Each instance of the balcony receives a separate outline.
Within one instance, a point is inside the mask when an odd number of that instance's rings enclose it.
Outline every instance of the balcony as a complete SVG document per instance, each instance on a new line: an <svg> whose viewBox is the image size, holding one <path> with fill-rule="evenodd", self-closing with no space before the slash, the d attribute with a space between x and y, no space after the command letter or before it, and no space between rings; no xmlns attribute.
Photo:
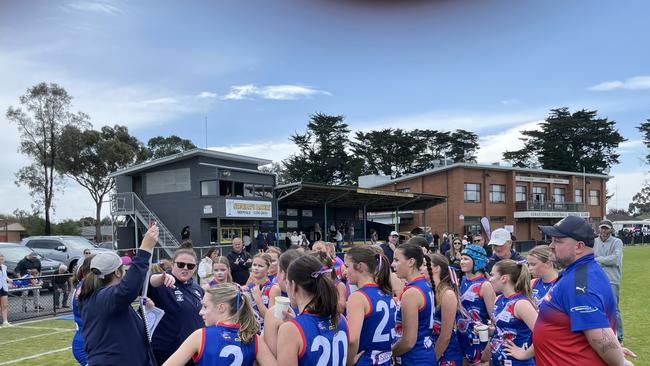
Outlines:
<svg viewBox="0 0 650 366"><path fill-rule="evenodd" d="M583 203L569 202L562 202L560 203L544 201L520 201L515 203L515 207L514 218L562 218L568 216L577 216L585 218L589 218L589 213L586 209L586 205Z"/></svg>

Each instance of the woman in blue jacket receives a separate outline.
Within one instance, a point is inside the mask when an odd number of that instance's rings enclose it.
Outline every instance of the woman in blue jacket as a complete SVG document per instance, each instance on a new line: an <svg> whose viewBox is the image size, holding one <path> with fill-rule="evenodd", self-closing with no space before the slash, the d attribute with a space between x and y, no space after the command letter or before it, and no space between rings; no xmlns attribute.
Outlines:
<svg viewBox="0 0 650 366"><path fill-rule="evenodd" d="M90 270L86 275L79 296L79 305L83 327L82 332L89 365L117 366L121 365L156 366L151 350L144 323L131 305L141 292L148 270L151 253L158 239L158 226L152 225L143 239L140 247L128 271L125 274L120 257L112 252L98 253L91 259Z"/></svg>

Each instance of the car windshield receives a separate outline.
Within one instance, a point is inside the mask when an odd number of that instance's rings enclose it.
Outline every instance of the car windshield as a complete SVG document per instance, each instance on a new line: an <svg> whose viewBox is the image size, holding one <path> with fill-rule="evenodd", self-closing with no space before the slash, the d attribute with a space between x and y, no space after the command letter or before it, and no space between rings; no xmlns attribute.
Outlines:
<svg viewBox="0 0 650 366"><path fill-rule="evenodd" d="M96 248L94 244L85 238L80 237L78 238L63 238L63 240L67 246L68 246L72 249L78 250L89 249L94 249Z"/></svg>
<svg viewBox="0 0 650 366"><path fill-rule="evenodd" d="M14 262L18 262L28 255L28 254L33 252L30 249L25 247L11 246L10 247L0 246L0 253L4 254L5 258L5 261Z"/></svg>

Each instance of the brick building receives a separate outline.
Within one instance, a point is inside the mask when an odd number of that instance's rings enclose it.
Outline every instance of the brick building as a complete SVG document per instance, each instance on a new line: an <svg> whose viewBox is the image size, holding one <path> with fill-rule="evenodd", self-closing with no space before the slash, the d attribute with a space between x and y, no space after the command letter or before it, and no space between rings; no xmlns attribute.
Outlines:
<svg viewBox="0 0 650 366"><path fill-rule="evenodd" d="M541 239L541 234L536 226L551 224L568 215L575 215L587 218L593 223L597 223L605 216L606 204L605 198L607 175L513 167L498 165L488 165L456 163L391 180L387 177L375 176L360 177L359 184L362 187L409 192L425 193L446 196L447 202L429 209L425 213L421 211L410 212L411 218L401 221L400 230L408 230L415 227L430 226L433 231L465 234L481 232L480 218L489 217L491 229L505 227L513 232L518 240Z"/></svg>

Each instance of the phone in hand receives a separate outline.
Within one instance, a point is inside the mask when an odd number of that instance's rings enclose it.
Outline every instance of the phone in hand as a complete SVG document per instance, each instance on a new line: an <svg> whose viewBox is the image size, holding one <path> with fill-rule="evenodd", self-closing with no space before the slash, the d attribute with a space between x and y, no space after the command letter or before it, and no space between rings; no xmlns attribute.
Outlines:
<svg viewBox="0 0 650 366"><path fill-rule="evenodd" d="M150 228L151 228L157 225L157 222L155 221L151 221L150 224Z"/></svg>

